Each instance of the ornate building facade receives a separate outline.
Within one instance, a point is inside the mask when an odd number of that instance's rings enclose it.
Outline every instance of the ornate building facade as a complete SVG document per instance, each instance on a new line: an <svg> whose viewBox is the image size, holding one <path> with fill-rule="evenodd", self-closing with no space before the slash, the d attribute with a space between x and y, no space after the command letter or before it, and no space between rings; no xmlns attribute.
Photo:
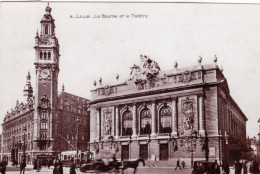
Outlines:
<svg viewBox="0 0 260 174"><path fill-rule="evenodd" d="M64 90L64 84L60 93L58 90L58 80L60 56L59 51L59 45L58 40L55 35L55 26L53 17L51 15L51 9L48 4L46 8L46 12L40 22L41 26L40 34L37 32L35 39L35 59L36 79L35 92L33 96L33 89L31 85L31 76L28 72L26 83L24 90L25 101L21 102L17 101L16 106L5 115L2 126L3 130L2 135L2 155L5 160L15 160L19 161L23 156L24 148L27 161L31 161L36 158L54 158L62 151L75 149L83 150L87 150L89 139L89 115L88 106L89 100L66 92Z"/></svg>
<svg viewBox="0 0 260 174"><path fill-rule="evenodd" d="M230 95L227 81L217 64L217 58L214 59L214 63L207 65L201 65L202 58L199 58L197 66L179 69L176 61L173 69L168 71L161 71L159 64L146 56L140 55L140 65L132 65L129 79L121 83L110 85L103 84L100 78L98 86L94 81L95 89L91 91L92 97L90 104L90 150L94 153L96 158L112 158L112 154L116 154L117 158L123 160L136 159L140 157L150 161L155 161L176 160L180 158L186 162L197 159L210 160L216 160L214 159L233 161L241 156L241 151L245 149L246 145L246 124L247 118Z"/></svg>

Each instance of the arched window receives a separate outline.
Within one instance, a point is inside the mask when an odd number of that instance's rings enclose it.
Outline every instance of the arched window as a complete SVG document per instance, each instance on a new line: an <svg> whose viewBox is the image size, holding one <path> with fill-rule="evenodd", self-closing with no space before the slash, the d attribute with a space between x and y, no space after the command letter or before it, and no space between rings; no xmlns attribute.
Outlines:
<svg viewBox="0 0 260 174"><path fill-rule="evenodd" d="M146 108L142 110L141 113L141 119L140 117L141 123L140 134L150 134L151 132L151 111L147 108Z"/></svg>
<svg viewBox="0 0 260 174"><path fill-rule="evenodd" d="M46 25L45 28L45 34L48 34L48 25Z"/></svg>
<svg viewBox="0 0 260 174"><path fill-rule="evenodd" d="M45 61L47 57L47 53L45 52L44 52L44 59Z"/></svg>
<svg viewBox="0 0 260 174"><path fill-rule="evenodd" d="M171 128L171 119L172 115L171 117L172 113L170 107L166 106L162 107L164 108L161 108L159 116L160 116L160 133L171 133L172 129Z"/></svg>
<svg viewBox="0 0 260 174"><path fill-rule="evenodd" d="M40 54L40 59L42 59L43 55L41 51Z"/></svg>
<svg viewBox="0 0 260 174"><path fill-rule="evenodd" d="M49 61L51 58L51 54L52 53L48 52L48 57Z"/></svg>
<svg viewBox="0 0 260 174"><path fill-rule="evenodd" d="M126 111L123 115L123 121L122 125L123 124L122 126L123 130L122 135L132 135L133 130L132 132L133 117L131 112L130 111Z"/></svg>

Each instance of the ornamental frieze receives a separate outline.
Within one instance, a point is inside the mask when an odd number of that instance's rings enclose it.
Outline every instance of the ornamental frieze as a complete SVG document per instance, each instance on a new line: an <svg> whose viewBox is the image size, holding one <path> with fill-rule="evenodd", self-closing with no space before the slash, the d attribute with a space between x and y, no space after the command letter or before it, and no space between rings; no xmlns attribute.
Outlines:
<svg viewBox="0 0 260 174"><path fill-rule="evenodd" d="M195 72L186 71L184 72L180 75L174 76L174 83L187 83L193 80L201 79L202 77L202 73L201 71Z"/></svg>
<svg viewBox="0 0 260 174"><path fill-rule="evenodd" d="M107 95L105 96L116 93L117 92L117 88L116 87L106 86L104 88L98 89L98 95Z"/></svg>

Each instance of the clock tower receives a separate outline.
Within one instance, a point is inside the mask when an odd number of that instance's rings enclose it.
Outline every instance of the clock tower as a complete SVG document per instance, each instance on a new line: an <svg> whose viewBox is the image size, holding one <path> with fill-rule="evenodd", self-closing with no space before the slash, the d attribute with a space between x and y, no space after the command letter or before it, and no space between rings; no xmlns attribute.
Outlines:
<svg viewBox="0 0 260 174"><path fill-rule="evenodd" d="M58 84L59 62L59 45L58 40L55 36L55 27L54 20L51 15L51 9L48 4L45 10L46 12L42 18L40 22L41 26L40 33L37 31L35 39L35 59L36 77L35 100L35 106L34 121L33 144L35 153L45 151L52 153L55 149L54 144L55 146L54 140L55 138L53 133L55 128L53 123L55 122L55 111L57 106L58 92L57 86Z"/></svg>

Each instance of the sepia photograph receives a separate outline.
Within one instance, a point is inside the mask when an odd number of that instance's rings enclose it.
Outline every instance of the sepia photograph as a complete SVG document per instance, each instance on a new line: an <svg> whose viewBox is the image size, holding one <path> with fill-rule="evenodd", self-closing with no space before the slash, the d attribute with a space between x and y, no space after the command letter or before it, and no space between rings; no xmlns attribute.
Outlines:
<svg viewBox="0 0 260 174"><path fill-rule="evenodd" d="M196 1L166 2L140 1L76 1L34 1L28 2L2 1L0 5L0 121L0 173L31 173L40 172L60 174L93 173L130 173L149 174L168 173L199 174L203 173L214 174L224 174L259 173L260 153L260 32L260 5L255 2L226 2L210 1L206 2Z"/></svg>

